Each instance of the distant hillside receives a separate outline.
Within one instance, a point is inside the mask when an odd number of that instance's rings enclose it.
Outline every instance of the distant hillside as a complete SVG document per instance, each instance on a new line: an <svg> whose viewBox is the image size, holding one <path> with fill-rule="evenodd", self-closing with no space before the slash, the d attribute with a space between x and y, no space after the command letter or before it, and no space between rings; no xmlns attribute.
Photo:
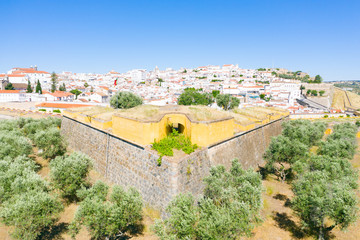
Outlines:
<svg viewBox="0 0 360 240"><path fill-rule="evenodd" d="M343 90L335 87L334 90L333 100L332 103L332 107L338 109L344 110L347 108L349 108L360 109L360 95L359 95L355 93Z"/></svg>

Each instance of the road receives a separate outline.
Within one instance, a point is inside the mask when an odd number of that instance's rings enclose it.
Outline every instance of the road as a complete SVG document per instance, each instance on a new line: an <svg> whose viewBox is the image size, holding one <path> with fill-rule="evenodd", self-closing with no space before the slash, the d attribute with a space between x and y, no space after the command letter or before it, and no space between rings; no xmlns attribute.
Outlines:
<svg viewBox="0 0 360 240"><path fill-rule="evenodd" d="M9 119L14 119L14 117L12 116L4 115L0 114L0 120Z"/></svg>

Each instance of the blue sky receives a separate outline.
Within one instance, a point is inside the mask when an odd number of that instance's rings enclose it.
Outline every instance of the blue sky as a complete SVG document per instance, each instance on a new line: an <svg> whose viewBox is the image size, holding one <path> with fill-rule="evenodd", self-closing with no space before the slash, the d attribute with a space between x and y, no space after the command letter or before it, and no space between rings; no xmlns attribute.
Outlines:
<svg viewBox="0 0 360 240"><path fill-rule="evenodd" d="M140 1L136 0L113 1L101 0L68 0L34 1L1 0L0 5L1 12L0 29L0 72L5 72L13 67L25 67L36 64L42 70L59 72L65 70L76 72L91 72L104 73L112 69L123 72L136 68L152 69L157 65L161 69L168 67L177 69L181 67L193 67L205 65L239 64L241 68L281 67L308 72L312 75L320 74L326 80L351 79L360 81L360 1L304 0L262 1L252 0L224 1L169 0L165 1L147 0Z"/></svg>

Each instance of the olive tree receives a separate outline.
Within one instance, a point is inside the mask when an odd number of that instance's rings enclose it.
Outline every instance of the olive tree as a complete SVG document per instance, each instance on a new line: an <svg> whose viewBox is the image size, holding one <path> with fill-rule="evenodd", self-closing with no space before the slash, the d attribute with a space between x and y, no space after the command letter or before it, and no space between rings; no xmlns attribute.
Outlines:
<svg viewBox="0 0 360 240"><path fill-rule="evenodd" d="M73 238L79 233L81 226L85 226L93 239L99 239L123 236L128 231L135 225L139 224L139 223L142 218L142 209L143 203L139 192L132 188L127 191L118 186L114 186L109 200L107 200L108 191L108 187L101 182L97 182L91 189L79 191L84 198L76 212L75 217L70 226L70 231Z"/></svg>
<svg viewBox="0 0 360 240"><path fill-rule="evenodd" d="M20 156L15 158L12 158L8 156L0 160L0 203L1 203L11 198L14 194L19 194L28 190L33 190L35 189L40 190L44 190L47 186L47 182L43 181L41 177L35 173L37 167L34 161L24 156Z"/></svg>
<svg viewBox="0 0 360 240"><path fill-rule="evenodd" d="M27 156L28 155L32 152L32 146L30 142L26 137L19 135L19 132L10 131L0 131L0 159L1 159L7 156L14 158L15 157L23 155Z"/></svg>
<svg viewBox="0 0 360 240"><path fill-rule="evenodd" d="M344 158L351 159L354 157L356 148L357 147L356 138L357 129L356 125L349 123L344 123L342 124L338 124L334 126L334 132L327 137L326 141L321 142L318 150L318 154L323 155L328 155L328 156Z"/></svg>
<svg viewBox="0 0 360 240"><path fill-rule="evenodd" d="M284 182L288 173L288 169L297 161L307 157L308 153L308 146L296 139L291 139L287 137L280 135L272 138L269 146L264 155L264 159L266 160L266 164L265 168L269 171L275 171L280 178L282 182Z"/></svg>
<svg viewBox="0 0 360 240"><path fill-rule="evenodd" d="M27 137L34 141L34 137L37 132L44 131L51 128L57 128L59 129L61 125L61 120L62 119L49 117L50 118L42 119L19 119L17 122L19 126L23 131Z"/></svg>
<svg viewBox="0 0 360 240"><path fill-rule="evenodd" d="M292 201L292 207L300 217L304 226L318 234L318 239L324 239L325 232L330 230L337 226L343 229L347 227L356 220L357 204L358 204L356 194L354 190L354 186L343 180L344 178L334 179L329 172L316 170L316 171L307 172L296 181L293 183L293 190L295 195ZM332 226L326 226L325 224L325 219L332 220Z"/></svg>
<svg viewBox="0 0 360 240"><path fill-rule="evenodd" d="M48 193L43 191L28 191L21 194L18 194L12 197L11 200L5 202L0 209L0 216L1 220L5 225L14 227L13 229L12 236L17 239L35 240L42 232L46 227L50 226L55 222L63 208L63 204Z"/></svg>
<svg viewBox="0 0 360 240"><path fill-rule="evenodd" d="M342 139L328 139L325 141L321 142L321 143L317 152L320 155L328 155L328 156L344 158L351 159L354 157L355 153L356 147L352 142Z"/></svg>
<svg viewBox="0 0 360 240"><path fill-rule="evenodd" d="M239 106L240 102L240 101L238 98L234 97L229 94L218 94L216 98L216 101L217 105L225 110L229 110Z"/></svg>
<svg viewBox="0 0 360 240"><path fill-rule="evenodd" d="M358 174L353 168L350 162L346 159L337 157L333 157L325 155L313 155L309 157L295 163L293 167L294 171L300 176L307 172L314 171L324 171L330 174L328 176L330 180L342 179L343 182L347 182L354 190L357 186L357 182Z"/></svg>
<svg viewBox="0 0 360 240"><path fill-rule="evenodd" d="M67 146L63 137L61 136L60 131L58 128L53 127L46 130L41 131L37 132L34 136L34 142L37 147L43 151L39 154L43 157L46 158L53 158L57 156L61 156L66 152L66 148Z"/></svg>
<svg viewBox="0 0 360 240"><path fill-rule="evenodd" d="M204 197L197 201L191 194L180 194L171 202L166 210L170 217L164 220L157 220L154 227L156 234L162 239L236 239L240 236L249 235L255 223L259 221L258 215L262 205L261 195L262 187L260 175L250 169L246 171L242 169L238 160L233 160L231 170L227 172L224 166L218 166L211 168L209 176L204 179L206 186L204 192Z"/></svg>
<svg viewBox="0 0 360 240"><path fill-rule="evenodd" d="M143 104L143 102L142 98L130 92L117 92L116 94L111 97L110 102L111 107L115 108L116 109L126 109L135 107Z"/></svg>
<svg viewBox="0 0 360 240"><path fill-rule="evenodd" d="M84 154L75 152L70 155L62 157L61 156L57 157L50 162L50 177L55 188L61 192L62 197L70 199L76 197L76 191L82 187L86 185L86 178L89 173L91 165L91 160Z"/></svg>
<svg viewBox="0 0 360 240"><path fill-rule="evenodd" d="M186 88L183 92L179 97L178 100L178 104L181 105L203 105L207 106L212 104L214 102L212 94L203 92L200 90L193 88Z"/></svg>
<svg viewBox="0 0 360 240"><path fill-rule="evenodd" d="M356 191L358 187L358 174L347 159L335 157L331 157L326 155L314 155L294 164L294 169L297 173L297 179L293 184L294 197L292 201L292 207L300 217L305 227L317 234L319 239L323 239L326 232L331 231L336 225L343 229L356 220L357 210L357 202ZM331 221L331 226L326 225L326 219Z"/></svg>
<svg viewBox="0 0 360 240"><path fill-rule="evenodd" d="M282 135L287 137L291 139L292 140L297 140L305 144L310 147L319 143L319 142L322 138L326 129L326 124L322 122L318 122L312 123L311 121L307 120L300 120L302 119L298 120L287 121L282 124L283 130Z"/></svg>

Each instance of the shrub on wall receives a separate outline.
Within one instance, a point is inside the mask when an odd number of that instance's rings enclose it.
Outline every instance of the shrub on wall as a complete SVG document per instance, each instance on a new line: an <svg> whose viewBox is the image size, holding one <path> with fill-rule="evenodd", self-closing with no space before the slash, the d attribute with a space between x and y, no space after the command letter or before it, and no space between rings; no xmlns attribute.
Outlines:
<svg viewBox="0 0 360 240"><path fill-rule="evenodd" d="M185 137L185 135L181 134L179 134L174 128L173 131L170 135L163 139L158 142L154 142L152 147L162 156L164 155L167 156L173 156L173 148L184 151L187 155L193 152L197 148L197 144L192 144L189 138Z"/></svg>

